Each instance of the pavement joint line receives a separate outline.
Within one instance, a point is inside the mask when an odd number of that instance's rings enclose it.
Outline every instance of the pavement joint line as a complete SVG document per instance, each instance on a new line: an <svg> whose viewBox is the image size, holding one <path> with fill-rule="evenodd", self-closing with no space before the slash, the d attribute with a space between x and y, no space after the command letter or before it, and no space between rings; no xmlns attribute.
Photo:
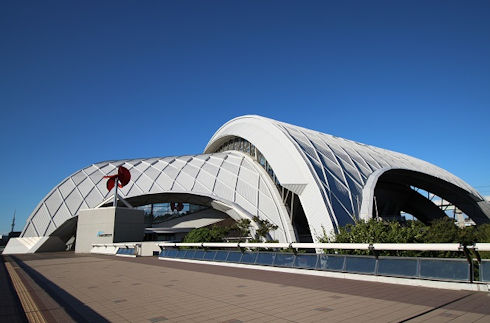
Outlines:
<svg viewBox="0 0 490 323"><path fill-rule="evenodd" d="M43 315L24 284L20 278L16 270L12 265L9 259L5 264L7 270L9 274L12 281L13 286L18 296L27 318L30 323L47 323L47 322Z"/></svg>

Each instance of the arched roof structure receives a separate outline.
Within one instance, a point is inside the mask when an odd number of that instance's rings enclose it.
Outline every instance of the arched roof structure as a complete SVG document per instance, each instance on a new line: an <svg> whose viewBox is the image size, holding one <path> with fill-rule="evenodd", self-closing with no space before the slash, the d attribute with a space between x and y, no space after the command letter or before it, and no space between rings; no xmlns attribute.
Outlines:
<svg viewBox="0 0 490 323"><path fill-rule="evenodd" d="M298 194L306 216L313 237L322 233L322 228L329 232L333 232L339 227L360 219L367 219L373 216L375 188L382 175L404 173L391 179L406 186L412 185L429 190L435 190L462 209L466 209L476 223L489 222L490 210L488 203L476 190L459 178L443 169L422 160L403 154L341 138L259 116L250 115L233 119L222 126L213 136L205 149L206 154L215 151L232 138L242 138L251 143L262 153L282 186Z"/></svg>
<svg viewBox="0 0 490 323"><path fill-rule="evenodd" d="M456 176L432 164L410 156L341 138L255 115L250 115L236 118L226 123L214 134L201 155L110 161L94 164L76 172L57 185L39 204L30 216L22 233L22 237L48 236L64 223L75 216L80 209L98 207L110 200L112 193L107 192L103 176L113 174L119 165L123 165L131 171L131 182L118 193L128 200L168 194L205 198L213 202L213 207L225 212L234 219L251 218L256 215L278 226L272 237L282 242L313 241L324 232L335 232L339 227L360 219L368 219L379 209L375 197L397 200L397 209L412 210L428 221L440 215L433 205L409 189L413 186L429 191L451 202L467 213L477 223L490 222L490 206L476 190ZM310 240L300 238L306 234ZM386 208L392 207L386 202Z"/></svg>
<svg viewBox="0 0 490 323"><path fill-rule="evenodd" d="M220 153L172 157L110 161L94 164L78 171L61 182L42 200L30 216L20 237L48 236L66 221L77 215L80 209L93 208L99 206L112 198L113 192L107 192L104 176L116 173L120 165L128 168L132 175L130 183L118 191L119 195L128 200L141 196L154 195L165 193L192 195L206 197L214 202L213 206L219 209L235 219L246 218L250 219L256 215L278 225L279 229L272 233L272 238L282 241L291 241L293 232L287 217L287 212L274 185L265 171L248 156L239 152Z"/></svg>

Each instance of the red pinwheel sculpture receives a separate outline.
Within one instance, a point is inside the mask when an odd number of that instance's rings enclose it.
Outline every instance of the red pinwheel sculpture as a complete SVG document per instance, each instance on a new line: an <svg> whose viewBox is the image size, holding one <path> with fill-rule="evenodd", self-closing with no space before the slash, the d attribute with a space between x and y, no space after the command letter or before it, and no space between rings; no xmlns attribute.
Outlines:
<svg viewBox="0 0 490 323"><path fill-rule="evenodd" d="M119 166L118 170L118 174L114 175L104 176L104 178L108 178L107 184L106 185L109 192L115 187L114 199L114 203L113 204L115 208L117 205L117 200L118 196L117 191L118 187L121 188L128 184L131 178L131 175L129 170L122 166Z"/></svg>
<svg viewBox="0 0 490 323"><path fill-rule="evenodd" d="M106 176L104 176L104 178L108 178L107 184L106 184L108 191L111 191L114 187L116 185L116 181L117 181L118 187L121 188L128 184L131 178L131 176L130 171L126 168L122 166L119 166L118 170L118 174L114 175Z"/></svg>

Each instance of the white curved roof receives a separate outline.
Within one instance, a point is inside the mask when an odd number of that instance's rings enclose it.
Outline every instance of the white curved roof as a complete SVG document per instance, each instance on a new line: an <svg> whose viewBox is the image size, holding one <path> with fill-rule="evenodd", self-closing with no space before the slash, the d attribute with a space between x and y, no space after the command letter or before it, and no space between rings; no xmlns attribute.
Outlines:
<svg viewBox="0 0 490 323"><path fill-rule="evenodd" d="M150 194L171 193L193 194L207 197L216 202L214 207L220 208L234 218L242 217L250 218L255 215L268 220L279 227L271 236L281 242L294 242L296 238L289 214L276 187L268 173L252 157L237 151L215 153L232 137L240 137L250 142L263 154L281 185L299 196L313 240L322 235L324 231L331 233L341 226L360 218L366 219L372 216L374 191L378 178L389 170L406 170L428 175L432 179L440 179L444 185L449 183L468 194L485 219L490 218L490 203L484 201L478 192L458 177L434 165L410 156L337 137L259 116L244 116L232 120L223 125L210 140L203 155L109 161L91 165L71 175L54 188L39 204L29 218L22 233L22 237L47 236L68 219L76 215L80 209L97 207L112 196L113 192L108 193L102 176L113 174L119 165L123 165L129 169L132 175L130 183L118 192L123 198L131 198Z"/></svg>
<svg viewBox="0 0 490 323"><path fill-rule="evenodd" d="M322 226L329 232L356 219L371 217L370 208L377 176L390 169L402 169L411 170L442 179L465 190L477 198L482 199L478 192L458 177L432 164L410 156L341 138L285 123L259 116L251 115L236 118L226 123L216 132L207 145L205 152L209 153L216 150L231 137L241 137L255 145L265 157L275 173L281 185L297 193L300 197L313 236L320 234Z"/></svg>
<svg viewBox="0 0 490 323"><path fill-rule="evenodd" d="M39 204L29 218L21 236L25 237L38 236L47 236L68 219L78 214L79 209L94 208L113 196L115 190L108 192L106 188L106 180L103 176L115 174L118 166L123 165L131 171L131 180L128 185L118 190L119 195L126 198L149 194L166 193L188 193L208 197L222 204L224 211L228 207L233 211L232 215L249 218L255 215L267 219L280 227L271 237L282 241L291 241L292 228L289 223L287 212L275 187L267 173L248 156L239 152L221 153L187 156L109 161L91 165L75 173L64 180L51 191Z"/></svg>

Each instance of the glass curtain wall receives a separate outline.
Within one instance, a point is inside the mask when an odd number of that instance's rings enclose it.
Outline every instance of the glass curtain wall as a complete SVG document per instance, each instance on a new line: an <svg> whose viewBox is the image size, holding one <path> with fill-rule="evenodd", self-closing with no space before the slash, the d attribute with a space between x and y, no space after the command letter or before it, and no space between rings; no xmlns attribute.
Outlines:
<svg viewBox="0 0 490 323"><path fill-rule="evenodd" d="M179 217L191 214L209 208L204 206L187 203L169 202L164 203L154 203L136 207L136 209L144 210L145 214L145 224L149 225L156 224L170 220Z"/></svg>

